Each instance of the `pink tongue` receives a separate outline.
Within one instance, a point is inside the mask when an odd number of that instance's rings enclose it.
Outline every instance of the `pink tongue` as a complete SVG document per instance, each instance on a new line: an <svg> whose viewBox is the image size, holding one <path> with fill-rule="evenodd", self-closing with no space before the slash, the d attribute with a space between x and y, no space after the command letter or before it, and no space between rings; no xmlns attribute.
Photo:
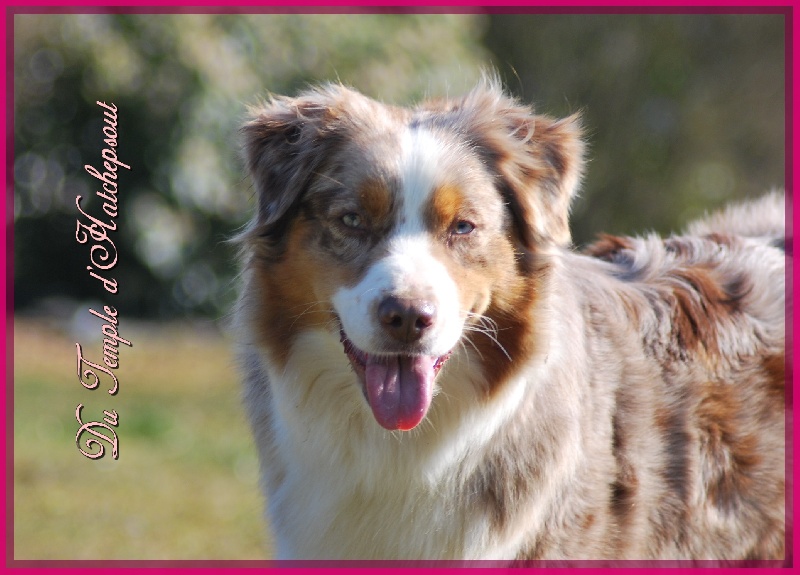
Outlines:
<svg viewBox="0 0 800 575"><path fill-rule="evenodd" d="M426 414L431 402L434 373L433 366L436 358L421 356L399 356L383 357L370 355L367 360L365 371L367 396L375 418L380 425L389 430L410 430L419 424Z"/></svg>

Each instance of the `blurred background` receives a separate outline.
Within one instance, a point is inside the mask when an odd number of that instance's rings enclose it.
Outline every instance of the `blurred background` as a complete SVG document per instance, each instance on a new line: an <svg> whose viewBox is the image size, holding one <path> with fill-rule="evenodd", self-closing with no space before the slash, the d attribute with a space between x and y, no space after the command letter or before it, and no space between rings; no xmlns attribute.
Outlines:
<svg viewBox="0 0 800 575"><path fill-rule="evenodd" d="M255 456L240 407L236 374L223 324L234 297L235 251L226 241L245 223L254 204L252 187L243 174L237 130L248 104L269 93L292 94L315 82L340 81L386 102L406 104L426 95L457 95L472 86L484 70L496 69L510 92L533 104L538 112L559 116L582 110L589 144L589 164L581 195L573 207L573 238L579 248L601 231L625 233L680 231L686 221L722 204L785 185L785 17L779 14L607 15L519 14L229 14L15 14L14 19L14 428L15 436L14 547L16 559L254 559L270 557L269 536L261 520ZM88 247L75 242L76 195L87 212L99 214L98 183L83 170L85 163L100 167L103 118L97 99L118 106L119 159L132 167L120 174L116 277L120 292L109 297L87 273ZM76 380L75 342L95 361L102 354L101 323L87 311L114 304L120 315L120 334L134 343L120 351L119 394L83 390ZM114 408L119 414L120 460L89 461L76 451L74 406L83 402L87 416Z"/></svg>

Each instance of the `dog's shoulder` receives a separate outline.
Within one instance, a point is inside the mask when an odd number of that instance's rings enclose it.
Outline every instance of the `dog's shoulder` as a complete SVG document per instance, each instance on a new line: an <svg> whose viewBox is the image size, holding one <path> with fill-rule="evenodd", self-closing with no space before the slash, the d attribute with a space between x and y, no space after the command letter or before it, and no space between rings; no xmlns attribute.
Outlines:
<svg viewBox="0 0 800 575"><path fill-rule="evenodd" d="M757 282L769 292L783 292L786 248L785 225L785 201L781 193L773 192L755 200L733 205L688 224L685 232L663 238L655 234L638 237L626 237L603 234L584 250L584 254L613 264L611 273L623 281L645 285L673 285L678 278L687 281L704 296L713 300L737 300L747 288L746 283ZM717 284L718 293L708 284Z"/></svg>
<svg viewBox="0 0 800 575"><path fill-rule="evenodd" d="M662 238L654 234L641 237L602 236L585 250L586 255L610 263L605 272L637 295L643 309L669 321L671 346L683 358L694 349L700 348L714 356L733 356L741 352L748 354L784 348L785 299L785 211L782 194L774 192L756 200L732 206L690 224L685 233ZM664 326L663 320L652 325Z"/></svg>

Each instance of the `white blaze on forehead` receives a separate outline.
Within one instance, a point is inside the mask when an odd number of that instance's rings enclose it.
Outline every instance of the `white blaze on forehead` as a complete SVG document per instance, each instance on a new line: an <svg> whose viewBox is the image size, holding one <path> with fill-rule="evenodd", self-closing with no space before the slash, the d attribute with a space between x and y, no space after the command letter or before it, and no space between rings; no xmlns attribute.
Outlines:
<svg viewBox="0 0 800 575"><path fill-rule="evenodd" d="M399 177L398 203L401 207L396 226L391 231L382 256L371 264L357 285L339 288L333 297L333 302L348 337L357 347L370 353L380 353L384 338L376 310L381 301L389 296L430 301L437 308L437 320L422 342L428 354L436 356L445 354L455 346L460 336L463 322L459 307L459 292L454 280L449 274L444 264L433 255L432 239L427 229L424 216L442 174L442 166L447 144L426 130L409 128L402 135L400 155L398 159Z"/></svg>
<svg viewBox="0 0 800 575"><path fill-rule="evenodd" d="M425 232L424 213L442 174L442 161L447 144L427 130L418 128L408 128L402 135L400 165L400 180L402 209L398 223L402 232L407 234Z"/></svg>
<svg viewBox="0 0 800 575"><path fill-rule="evenodd" d="M376 312L378 304L387 296L414 299L423 299L434 304L437 310L437 320L424 341L428 354L435 356L443 355L452 349L460 337L463 319L460 314L458 289L445 266L432 255L428 236L424 234L404 235L397 235L390 241L387 254L373 263L359 282L351 287L343 287L336 291L332 300L348 338L359 348L370 353L380 353L383 336Z"/></svg>

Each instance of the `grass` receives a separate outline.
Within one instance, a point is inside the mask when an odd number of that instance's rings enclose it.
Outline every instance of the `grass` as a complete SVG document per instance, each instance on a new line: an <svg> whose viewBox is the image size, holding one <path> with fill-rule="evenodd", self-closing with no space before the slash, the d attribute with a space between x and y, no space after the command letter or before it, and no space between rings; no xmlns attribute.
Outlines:
<svg viewBox="0 0 800 575"><path fill-rule="evenodd" d="M85 390L77 381L75 342L81 343L85 357L95 362L102 358L102 342L77 339L35 321L16 319L14 331L14 559L268 559L269 545L258 486L256 455L240 402L239 387L227 340L217 334L186 325L159 325L127 327L123 317L119 334L131 341L134 347L120 346L119 393L109 396L104 379L99 389ZM119 459L113 461L108 448L104 458L92 461L79 453L75 440L78 427L74 409L82 402L84 422L100 419L104 409L118 412Z"/></svg>

